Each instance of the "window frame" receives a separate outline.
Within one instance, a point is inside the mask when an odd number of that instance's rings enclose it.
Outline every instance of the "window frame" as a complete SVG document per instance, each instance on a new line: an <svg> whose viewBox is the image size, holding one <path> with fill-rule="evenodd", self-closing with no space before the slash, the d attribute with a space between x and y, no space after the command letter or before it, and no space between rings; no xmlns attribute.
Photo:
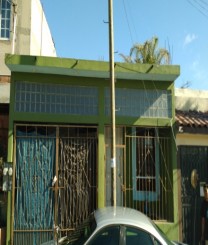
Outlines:
<svg viewBox="0 0 208 245"><path fill-rule="evenodd" d="M133 88L116 88L115 91L116 99L115 103L117 108L116 115L120 117L132 117L151 118L172 119L172 108L171 97L172 99L171 91L167 90L148 90ZM106 116L110 115L111 110L110 109L110 88L105 87L104 93L105 101L105 114Z"/></svg>
<svg viewBox="0 0 208 245"><path fill-rule="evenodd" d="M0 40L10 40L11 24L11 10L12 4L11 0L0 0ZM5 21L5 27L2 27L2 21ZM3 11L5 11L4 16L1 15L3 15ZM2 31L4 31L4 35L2 35ZM7 26L7 21L8 23L9 26ZM5 6L5 7L2 6L6 5ZM7 34L8 32L8 36Z"/></svg>
<svg viewBox="0 0 208 245"><path fill-rule="evenodd" d="M152 244L150 245L162 245L161 241L158 240L158 238L147 230L143 229L143 228L127 224L120 224L114 223L116 224L110 224L104 227L103 227L96 232L87 240L87 244L91 245L91 244L93 245L93 243L96 239L101 234L110 228L114 228L118 229L119 243L120 244L126 244L126 233L127 229L137 233L137 232L144 233L149 239ZM160 233L161 237L162 240L167 242L167 244L171 244L169 240L167 240L166 235L165 236L163 232L162 234L160 230L157 231ZM156 225L152 222L156 229L158 229Z"/></svg>
<svg viewBox="0 0 208 245"><path fill-rule="evenodd" d="M18 113L39 113L64 115L81 116L97 116L99 113L99 92L98 87L94 86L70 85L55 83L45 83L34 82L19 80L15 80L15 98L14 111Z"/></svg>
<svg viewBox="0 0 208 245"><path fill-rule="evenodd" d="M144 180L144 176L137 176L137 148L136 135L137 137L136 129L138 128L134 127L132 129L132 135L135 136L132 140L132 169L133 189L133 199L137 201L154 201L158 200L160 192L159 173L159 144L155 137L154 138L154 147L153 145L154 150L154 154L155 158L154 157L155 165L155 190L153 191L137 190L137 180L143 178ZM155 132L155 135L157 135L157 130L158 129L154 128ZM149 179L149 176L147 176L145 180Z"/></svg>

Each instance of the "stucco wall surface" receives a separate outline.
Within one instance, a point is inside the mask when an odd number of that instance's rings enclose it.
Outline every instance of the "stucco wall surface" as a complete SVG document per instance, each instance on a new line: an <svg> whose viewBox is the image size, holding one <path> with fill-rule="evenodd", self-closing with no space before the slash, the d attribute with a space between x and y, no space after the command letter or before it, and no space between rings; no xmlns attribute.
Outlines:
<svg viewBox="0 0 208 245"><path fill-rule="evenodd" d="M14 0L11 11L11 35L9 40L0 39L0 75L10 75L10 71L5 64L5 53L14 54L26 55L49 56L56 56L56 51L51 34L40 0Z"/></svg>
<svg viewBox="0 0 208 245"><path fill-rule="evenodd" d="M176 87L175 92L175 108L179 110L185 111L194 110L204 112L208 111L208 91L197 90L187 89L177 89Z"/></svg>
<svg viewBox="0 0 208 245"><path fill-rule="evenodd" d="M9 103L10 101L10 84L8 83L0 83L0 103Z"/></svg>
<svg viewBox="0 0 208 245"><path fill-rule="evenodd" d="M31 33L30 40L31 38L30 53L32 55L49 56L56 57L56 52L55 47L49 27L46 18L41 4L39 0L32 0L31 10Z"/></svg>

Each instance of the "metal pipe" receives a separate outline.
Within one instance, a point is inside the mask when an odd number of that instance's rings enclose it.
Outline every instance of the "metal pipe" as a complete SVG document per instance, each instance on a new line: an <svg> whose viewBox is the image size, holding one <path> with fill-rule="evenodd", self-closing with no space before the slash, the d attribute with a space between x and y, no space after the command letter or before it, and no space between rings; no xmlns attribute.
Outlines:
<svg viewBox="0 0 208 245"><path fill-rule="evenodd" d="M113 24L113 0L109 0L109 44L110 72L111 92L111 137L112 135L111 142L111 178L112 190L111 198L112 206L116 206L116 147L115 118L115 87L114 68L114 43Z"/></svg>
<svg viewBox="0 0 208 245"><path fill-rule="evenodd" d="M13 17L14 15L13 19L14 17L13 24L13 32L12 47L12 54L15 54L15 49L16 37L16 33L17 19L17 12L16 7L17 9L17 4L13 3Z"/></svg>

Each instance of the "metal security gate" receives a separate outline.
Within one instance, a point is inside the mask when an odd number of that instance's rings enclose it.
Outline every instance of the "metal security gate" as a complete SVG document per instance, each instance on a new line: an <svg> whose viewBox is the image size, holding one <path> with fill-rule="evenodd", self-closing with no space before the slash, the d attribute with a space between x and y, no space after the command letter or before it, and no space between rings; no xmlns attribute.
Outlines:
<svg viewBox="0 0 208 245"><path fill-rule="evenodd" d="M55 128L51 128L53 132L48 132L47 128L32 126L18 126L16 132L16 160L15 183L14 215L13 238L14 245L26 244L37 245L42 243L40 242L49 240L53 238L54 210L54 194L51 185L51 180L53 179L55 163L55 157L56 139Z"/></svg>
<svg viewBox="0 0 208 245"><path fill-rule="evenodd" d="M192 245L198 245L200 241L201 225L200 215L200 211L201 203L203 199L200 196L200 182L208 182L208 165L207 161L208 157L208 148L201 146L179 146L179 160L181 172L181 191L182 213L182 230L183 242ZM199 178L196 188L193 188L191 184L191 175L193 170L197 171Z"/></svg>
<svg viewBox="0 0 208 245"><path fill-rule="evenodd" d="M170 152L171 138L167 136L171 133L165 128L133 127L116 127L116 179L117 187L116 189L117 205L126 206L139 210L145 213L154 220L171 221L173 220L173 198L172 175L172 164ZM105 137L106 149L105 153L106 165L106 206L111 205L111 163L110 159L111 135L111 129L107 126L105 129Z"/></svg>
<svg viewBox="0 0 208 245"><path fill-rule="evenodd" d="M59 230L59 235L65 235L72 230L87 217L90 212L96 208L97 150L97 129L88 127L68 127L35 125L17 125L15 133L15 153L16 157L15 172L15 177L13 187L13 218L12 243L15 245L39 245L44 242L54 239L56 228Z"/></svg>
<svg viewBox="0 0 208 245"><path fill-rule="evenodd" d="M58 177L59 181L58 204L58 220L57 222L62 236L66 235L86 218L96 207L96 192L97 188L96 183L97 169L96 171L97 161L97 136L95 128L60 128L59 133L60 133L59 148L59 156Z"/></svg>

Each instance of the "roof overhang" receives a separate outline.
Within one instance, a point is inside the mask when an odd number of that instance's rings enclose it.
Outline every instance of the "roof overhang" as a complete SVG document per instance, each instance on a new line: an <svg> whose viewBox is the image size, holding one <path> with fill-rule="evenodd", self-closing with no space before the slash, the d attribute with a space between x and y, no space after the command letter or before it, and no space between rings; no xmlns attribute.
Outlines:
<svg viewBox="0 0 208 245"><path fill-rule="evenodd" d="M5 62L9 69L13 72L31 73L50 74L84 77L105 78L109 78L109 62L86 60L52 57L34 56L16 55L6 54ZM180 67L177 65L160 65L138 64L115 62L115 79L134 80L139 80L162 81L167 81L171 82L175 81L180 74Z"/></svg>

